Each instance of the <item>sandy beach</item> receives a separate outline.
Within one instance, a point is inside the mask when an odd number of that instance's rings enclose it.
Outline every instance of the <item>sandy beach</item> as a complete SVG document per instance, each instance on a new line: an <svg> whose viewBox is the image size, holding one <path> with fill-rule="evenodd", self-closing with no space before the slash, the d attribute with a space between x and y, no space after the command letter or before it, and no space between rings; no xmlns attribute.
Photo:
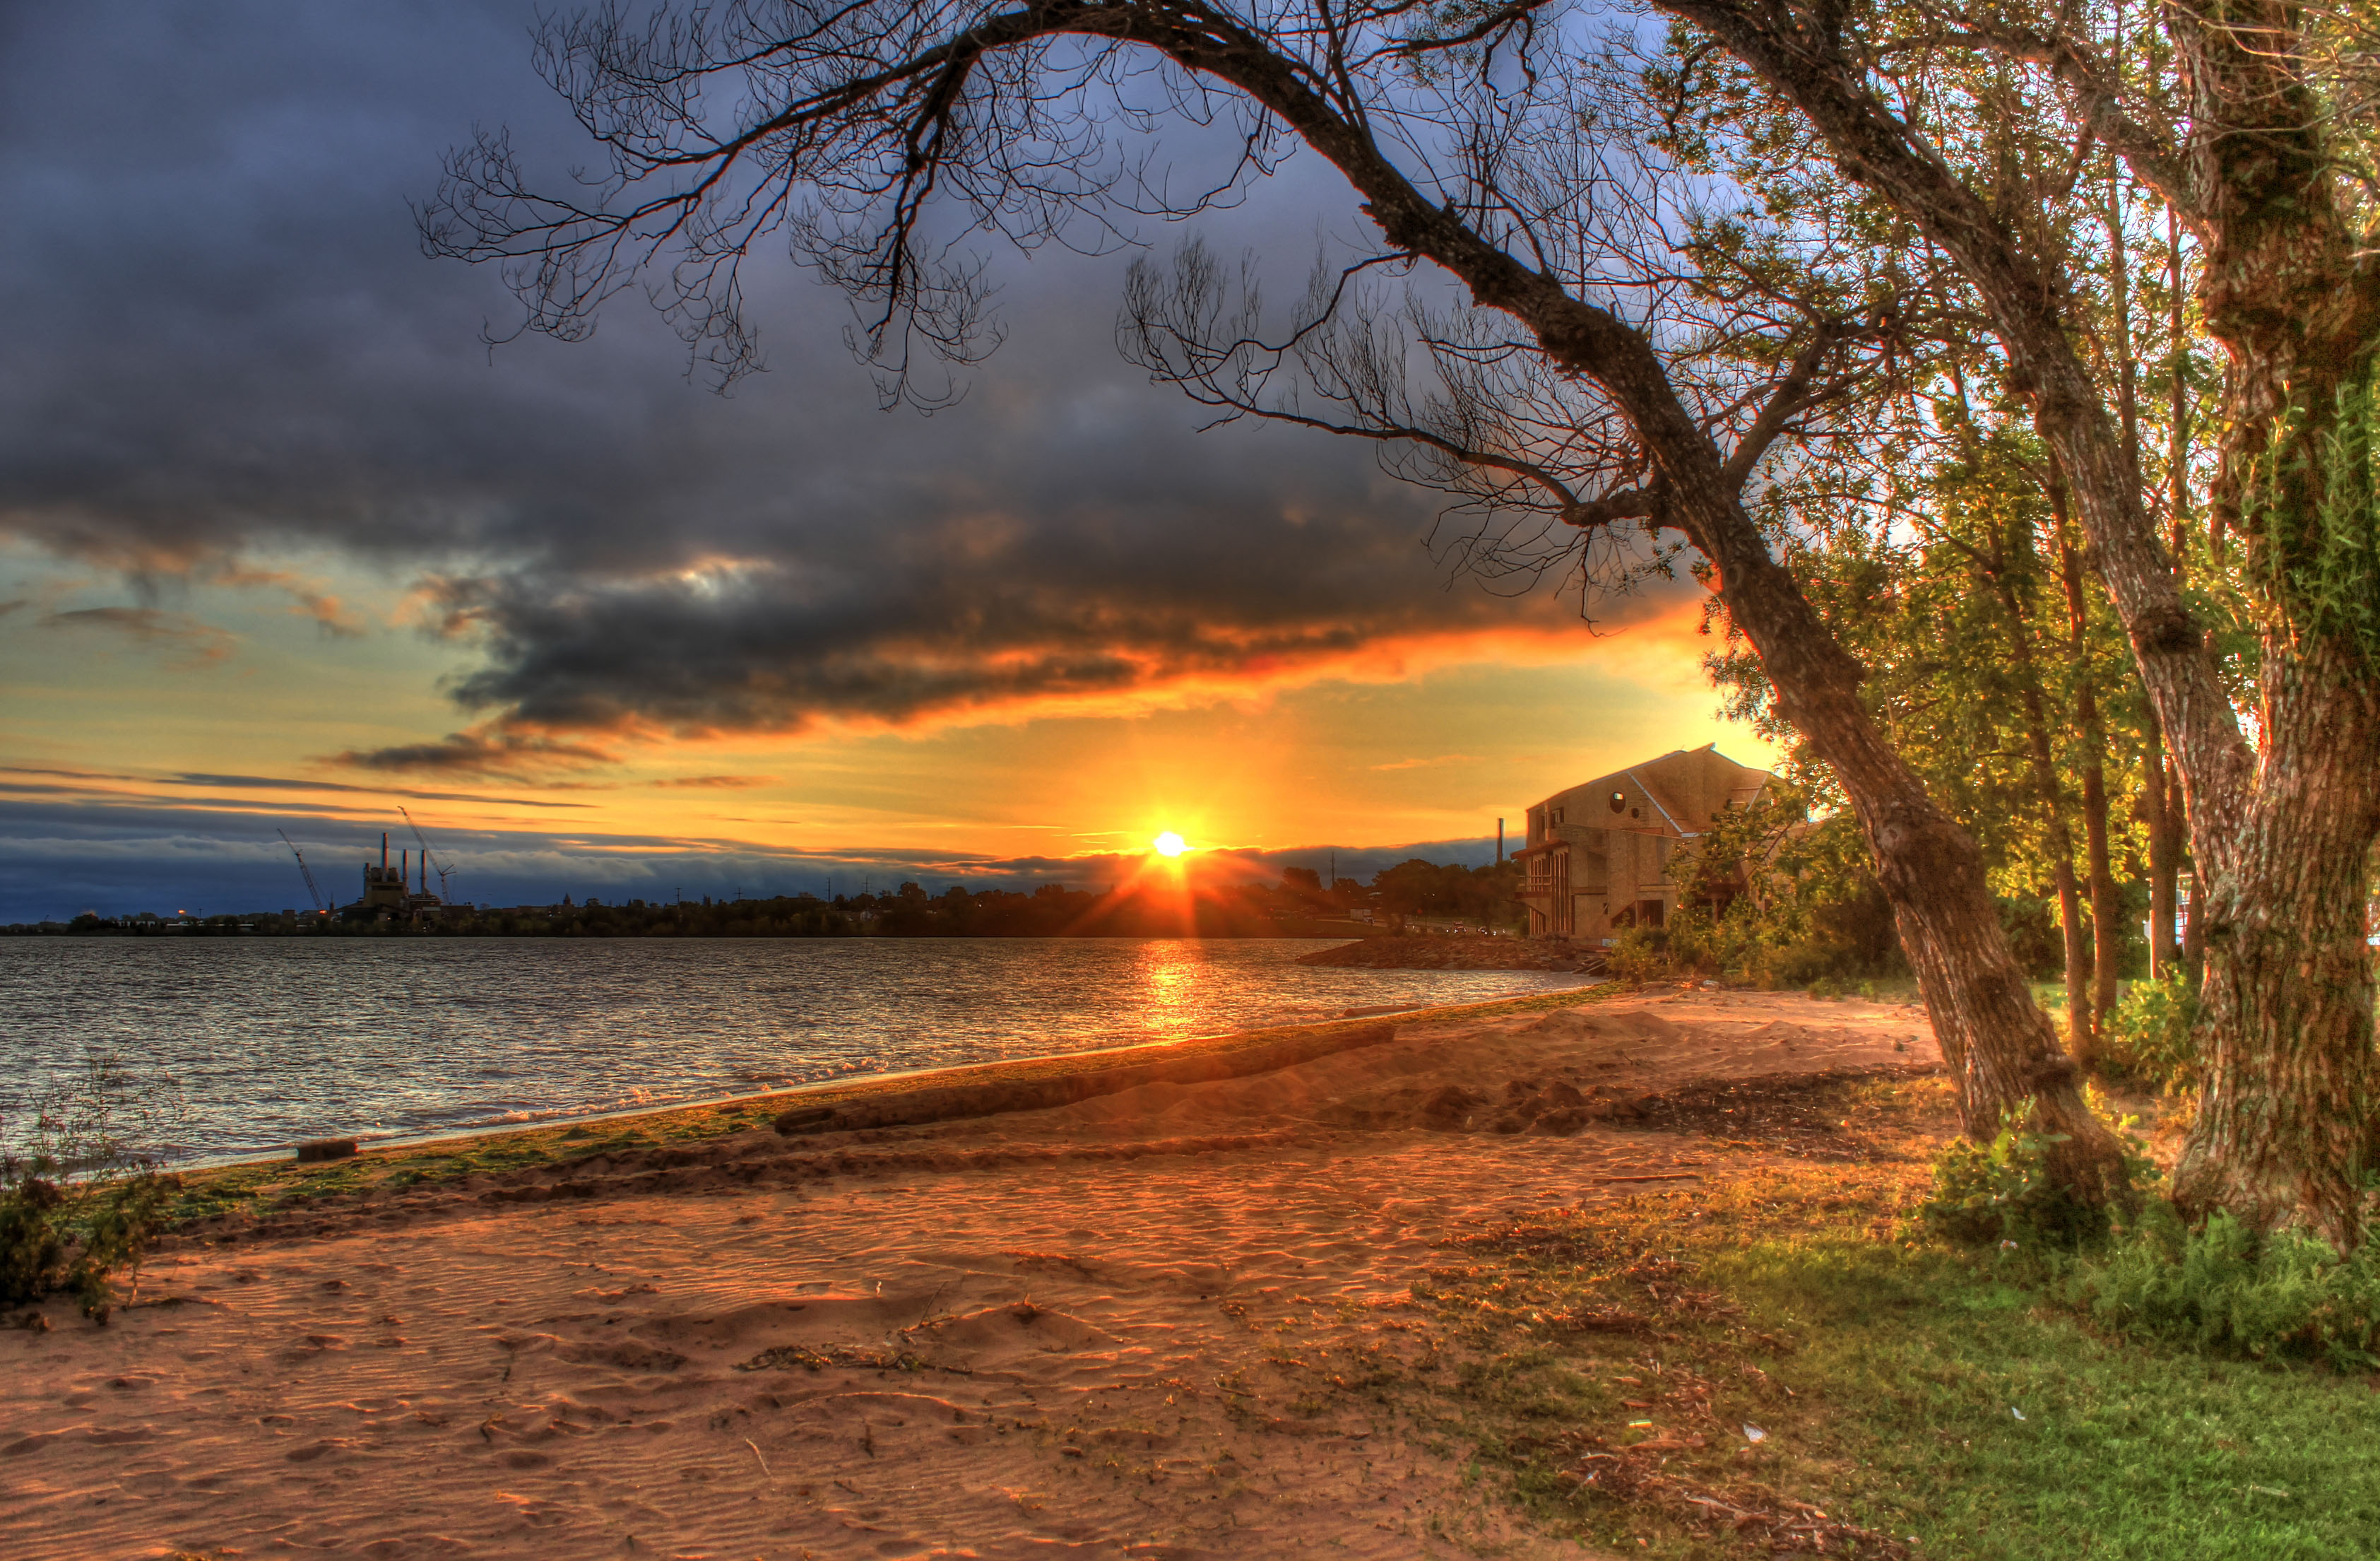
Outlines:
<svg viewBox="0 0 2380 1561"><path fill-rule="evenodd" d="M1415 1430L1369 1380L1427 1365L1441 1343L1409 1291L1453 1231L1682 1180L1738 1176L1793 1149L1730 1131L1742 1081L1935 1067L1932 1034L1915 1007L1777 994L1667 990L1383 1018L1361 1043L1245 1076L1143 1084L1057 1106L869 1128L818 1117L788 1135L767 1124L689 1142L401 1189L271 1219L220 1221L171 1242L148 1265L138 1301L100 1329L54 1302L46 1329L0 1333L9 1384L0 1406L0 1553L9 1556L494 1556L1589 1555L1529 1531L1451 1448Z"/></svg>

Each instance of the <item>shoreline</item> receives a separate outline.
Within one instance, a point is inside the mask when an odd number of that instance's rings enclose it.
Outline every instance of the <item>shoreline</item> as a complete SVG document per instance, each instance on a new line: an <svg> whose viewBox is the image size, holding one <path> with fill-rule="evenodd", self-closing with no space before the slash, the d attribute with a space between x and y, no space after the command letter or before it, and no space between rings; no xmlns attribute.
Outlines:
<svg viewBox="0 0 2380 1561"><path fill-rule="evenodd" d="M1937 1051L1913 1006L1775 994L1606 985L788 1091L610 1123L487 1132L328 1164L247 1165L195 1177L193 1217L157 1245L106 1327L78 1323L65 1296L13 1334L23 1386L0 1415L0 1444L20 1498L0 1529L27 1558L299 1549L409 1561L698 1553L792 1561L828 1555L1097 1553L1198 1561L1256 1553L1609 1561L1610 1551L1544 1525L1472 1458L1450 1418L1496 1405L1473 1382L1525 1327L1583 1352L1565 1399L1582 1433L1635 1445L1651 1398L1663 1448L1694 1445L1698 1382L1648 1394L1631 1372L1678 1306L1678 1274L1625 1251L1662 1293L1659 1310L1609 1287L1550 1312L1504 1261L1578 1260L1565 1214L1657 1190L1718 1188L1791 1164L1827 1179L1899 1152L1876 1129L1942 1096ZM777 1133L779 1112L824 1108L827 1119Z"/></svg>
<svg viewBox="0 0 2380 1561"><path fill-rule="evenodd" d="M1458 1004L1352 1011L1328 1020L973 1063L886 1071L698 1101L560 1117L535 1124L504 1125L358 1141L355 1155L305 1164L294 1159L297 1145L168 1166L185 1183L184 1204L208 1201L209 1194L245 1174L285 1172L299 1186L292 1190L299 1200L358 1190L355 1184L374 1170L380 1182L402 1175L434 1180L443 1163L466 1175L492 1158L506 1169L560 1164L602 1152L625 1132L660 1142L685 1143L752 1129L790 1110L882 1102L941 1091L978 1091L989 1098L1025 1084L1042 1085L1160 1062L1219 1057L1266 1048L1311 1048L1250 1072L1265 1071L1331 1055L1367 1034L1408 1024L1444 1022L1547 1011L1621 995L1628 989L1608 982ZM176 1214L176 1228L225 1212L209 1208ZM1001 1106L979 1112L953 1112L945 1120L1017 1108Z"/></svg>

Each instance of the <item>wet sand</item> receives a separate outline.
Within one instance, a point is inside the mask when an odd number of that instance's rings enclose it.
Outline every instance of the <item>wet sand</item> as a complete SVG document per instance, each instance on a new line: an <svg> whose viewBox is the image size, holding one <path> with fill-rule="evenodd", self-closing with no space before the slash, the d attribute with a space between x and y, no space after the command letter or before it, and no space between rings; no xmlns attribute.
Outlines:
<svg viewBox="0 0 2380 1561"><path fill-rule="evenodd" d="M1930 1066L1938 1060L1922 1012L1897 1006L1701 992L1652 994L1513 1013L1397 1016L1392 1035L1245 1077L1145 1084L1054 1107L858 1129L814 1122L390 1193L300 1217L214 1227L158 1254L138 1304L98 1329L53 1303L50 1331L0 1333L8 1386L0 1401L0 1554L14 1557L213 1555L499 1556L1588 1555L1532 1532L1366 1383L1435 1348L1428 1318L1408 1293L1451 1237L1487 1222L1636 1190L1645 1179L1735 1175L1761 1159L1646 1105L1694 1081Z"/></svg>

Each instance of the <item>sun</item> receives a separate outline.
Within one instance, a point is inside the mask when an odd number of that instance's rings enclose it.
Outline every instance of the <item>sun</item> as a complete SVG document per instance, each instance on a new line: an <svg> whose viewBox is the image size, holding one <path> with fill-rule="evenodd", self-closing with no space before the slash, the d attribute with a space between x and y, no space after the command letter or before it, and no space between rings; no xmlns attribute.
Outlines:
<svg viewBox="0 0 2380 1561"><path fill-rule="evenodd" d="M1151 843L1154 849L1160 854L1168 858L1177 858L1188 848L1186 841L1180 834L1170 830L1158 835Z"/></svg>

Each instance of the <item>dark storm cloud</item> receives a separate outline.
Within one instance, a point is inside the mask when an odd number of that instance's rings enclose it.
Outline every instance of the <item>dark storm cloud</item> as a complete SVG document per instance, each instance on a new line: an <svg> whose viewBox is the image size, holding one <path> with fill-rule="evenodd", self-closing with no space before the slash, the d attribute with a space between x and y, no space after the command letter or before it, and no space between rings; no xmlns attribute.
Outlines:
<svg viewBox="0 0 2380 1561"><path fill-rule="evenodd" d="M481 663L451 689L467 715L454 737L349 756L378 770L516 775L530 762L597 756L533 750L535 741L620 730L797 730L823 717L891 720L1290 666L1395 635L1512 619L1513 607L1442 579L1420 548L1430 504L1378 474L1367 449L1272 429L1196 433L1197 411L1120 362L1111 335L1124 262L1050 254L1000 262L1010 343L946 414L884 414L841 344L842 301L777 259L751 270L771 370L723 400L687 384L679 344L629 299L582 346L530 339L488 353L476 333L513 317L496 275L419 257L406 202L430 191L440 151L480 123L505 123L545 178L586 159L578 133L528 68L527 4L454 0L359 9L292 4L10 7L0 21L0 275L21 308L0 332L0 530L121 576L139 613L162 581L288 579L238 562L317 544L368 561L396 586L424 580L426 622L480 647ZM1318 212L1353 213L1329 174L1296 164L1276 233L1243 213L1238 233L1303 272ZM334 627L339 608L284 585Z"/></svg>

